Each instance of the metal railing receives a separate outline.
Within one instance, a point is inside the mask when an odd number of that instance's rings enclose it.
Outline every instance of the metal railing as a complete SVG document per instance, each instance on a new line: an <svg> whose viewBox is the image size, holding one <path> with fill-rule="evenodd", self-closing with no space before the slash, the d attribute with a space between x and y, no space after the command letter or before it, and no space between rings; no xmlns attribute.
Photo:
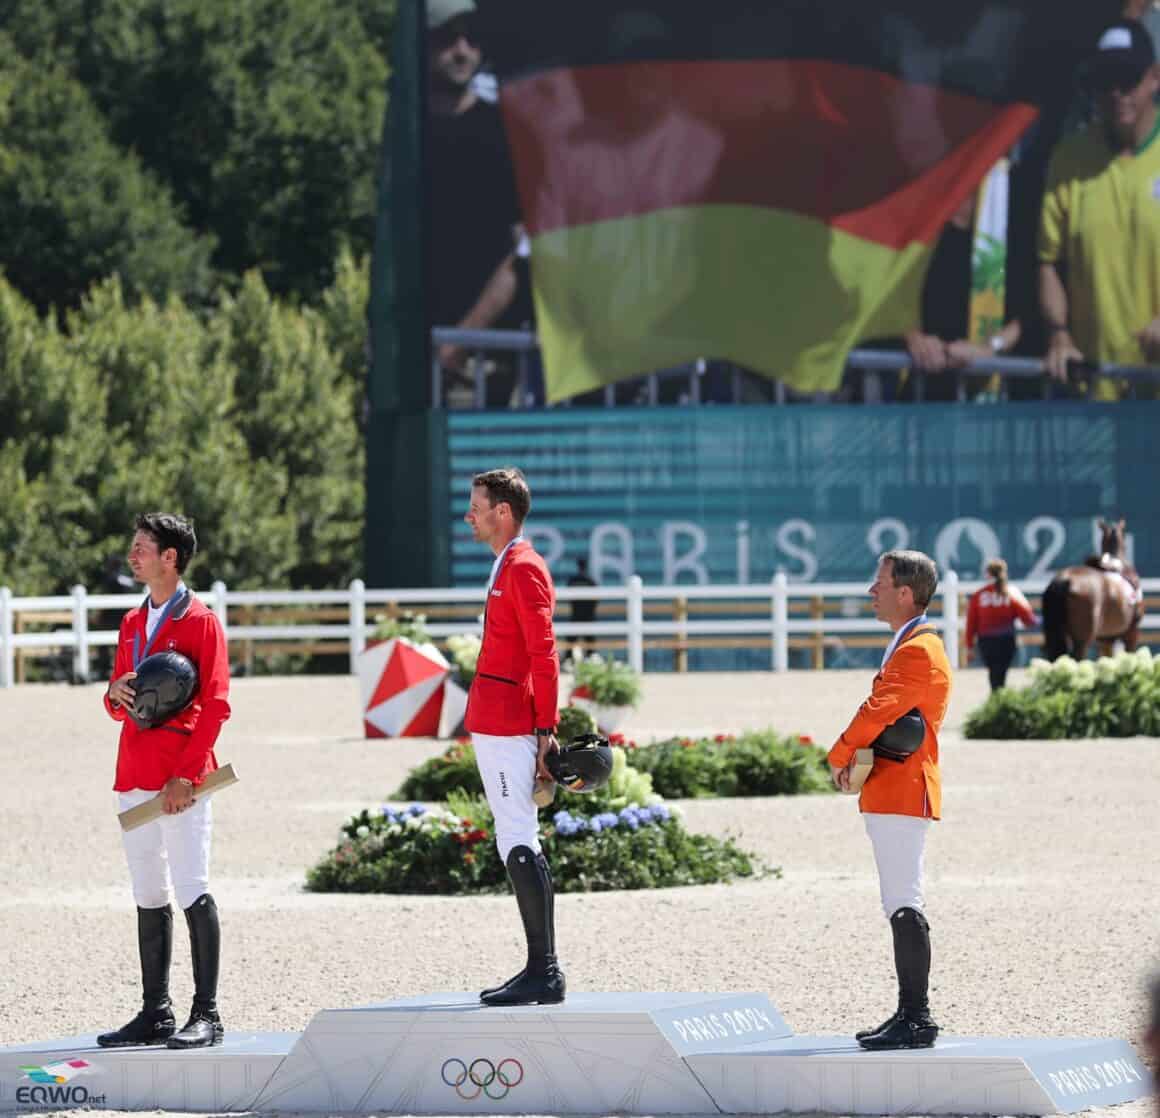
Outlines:
<svg viewBox="0 0 1160 1118"><path fill-rule="evenodd" d="M635 575L623 586L559 587L558 602L596 601L624 614L613 619L587 622L558 621L555 627L559 638L604 638L623 642L629 664L643 671L646 644L664 641L672 648L700 638L715 638L719 647L756 639L768 646L770 668L778 672L788 670L791 640L801 638L872 636L872 643L885 645L887 635L881 623L861 612L867 602L865 582L791 582L781 572L766 584L647 586ZM368 589L357 579L344 590L229 591L221 581L200 596L214 610L232 647L241 642L340 641L346 648L352 673L376 625L367 610L381 605L391 610L458 606L467 619L427 622L426 629L435 639L478 630L484 595L482 588ZM90 594L79 585L68 596L16 597L8 587L0 587L0 689L15 683L15 657L19 650L72 650L72 678L85 681L92 676L92 650L117 644L118 630L89 628L90 611L125 611L140 604L141 594ZM954 571L944 574L930 621L941 631L952 665L960 662L960 634L964 624L963 598L985 584L980 581L960 581ZM263 607L331 608L343 620L325 624L239 623L237 614ZM791 605L835 599L838 607L851 607L852 616L833 616L814 610L807 616L791 616ZM682 603L669 620L652 620L653 603ZM16 632L16 620L61 626L41 632ZM742 605L751 616L688 616L690 602L705 612L738 613ZM1021 581L1020 586L1030 594L1042 593L1046 579ZM1160 631L1160 616L1144 616L1143 630ZM1143 580L1144 593L1160 593L1160 579Z"/></svg>
<svg viewBox="0 0 1160 1118"><path fill-rule="evenodd" d="M437 326L431 330L432 346L455 345L469 352L470 407L486 407L488 370L483 355L501 352L515 355L515 385L510 397L517 408L534 406L530 392L531 358L539 349L538 339L533 332L517 330L468 330ZM746 381L756 381L769 388L771 402L782 405L793 399L832 400L835 392L799 393L779 380L770 381L731 365L700 359L679 368L628 379L639 382L639 402L655 405L660 401L662 384L675 381L679 384L678 402L690 405L700 404L705 396L704 381L714 368L728 367L729 398L720 402L741 403ZM980 387L993 376L999 377L998 398L1006 399L1010 380L1039 380L1042 395L1046 400L1059 390L1059 383L1048 376L1040 358L995 356L933 375L942 383L953 382L957 401L968 401L972 385ZM862 373L861 403L873 403L883 401L882 375L913 367L911 358L904 350L853 349L847 356L846 367ZM1082 385L1086 396L1094 395L1101 380L1125 381L1129 398L1134 398L1139 383L1160 382L1160 367L1074 362L1070 367L1070 382ZM445 372L433 352L431 375L431 400L434 408L447 407ZM611 383L599 390L603 407L617 405L617 385ZM915 376L915 400L924 399L925 374Z"/></svg>

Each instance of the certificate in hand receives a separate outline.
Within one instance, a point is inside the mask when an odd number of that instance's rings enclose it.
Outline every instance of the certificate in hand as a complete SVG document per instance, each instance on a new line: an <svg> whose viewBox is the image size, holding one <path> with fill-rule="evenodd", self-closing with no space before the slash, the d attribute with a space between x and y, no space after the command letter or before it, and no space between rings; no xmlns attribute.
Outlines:
<svg viewBox="0 0 1160 1118"><path fill-rule="evenodd" d="M163 813L162 808L163 797L160 792L154 798L117 814L123 831L128 831L159 818ZM238 778L231 764L227 764L206 776L200 785L194 787L194 798L195 802L236 782Z"/></svg>

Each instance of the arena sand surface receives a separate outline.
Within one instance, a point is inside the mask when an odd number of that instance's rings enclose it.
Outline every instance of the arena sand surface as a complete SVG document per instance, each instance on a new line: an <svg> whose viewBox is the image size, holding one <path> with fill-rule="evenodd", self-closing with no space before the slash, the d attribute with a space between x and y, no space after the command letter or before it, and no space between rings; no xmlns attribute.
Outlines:
<svg viewBox="0 0 1160 1118"><path fill-rule="evenodd" d="M933 940L932 1005L943 1030L957 1034L1122 1036L1137 1042L1144 1016L1143 979L1160 961L1160 741L1153 739L1012 743L965 741L962 717L986 695L982 672L960 672L942 742L945 814L928 844L928 908ZM364 741L354 678L238 679L218 756L235 763L243 782L217 797L213 890L222 911L224 945L220 1000L227 1030L301 1030L319 1008L362 1004L421 992L477 989L509 974L522 960L518 913L510 897L316 896L302 892L304 870L335 843L339 823L359 808L380 803L413 765L443 748L432 740ZM746 884L560 897L559 940L571 990L765 991L798 1032L848 1033L885 1017L895 996L888 928L879 906L870 848L853 799L835 796L690 801L683 805L689 828L733 836L785 873ZM104 1030L131 1017L139 1000L134 914L110 794L117 729L101 711L101 687L28 686L0 692L0 1043L11 1044ZM626 728L633 739L769 727L809 734L827 746L842 729L870 684L869 671L821 673L648 675L643 703ZM180 1014L191 999L188 942L176 936L172 991ZM1121 1118L1142 1118L1151 1108L1144 1101L1106 1111Z"/></svg>

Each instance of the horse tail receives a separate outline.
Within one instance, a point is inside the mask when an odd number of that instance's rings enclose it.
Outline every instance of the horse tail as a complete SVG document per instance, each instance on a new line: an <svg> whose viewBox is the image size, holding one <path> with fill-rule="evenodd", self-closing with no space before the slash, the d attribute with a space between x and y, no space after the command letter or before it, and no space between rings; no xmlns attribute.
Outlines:
<svg viewBox="0 0 1160 1118"><path fill-rule="evenodd" d="M1063 576L1056 576L1045 590L1042 597L1042 614L1045 658L1052 661L1056 660L1067 652L1067 602L1070 590L1070 579Z"/></svg>

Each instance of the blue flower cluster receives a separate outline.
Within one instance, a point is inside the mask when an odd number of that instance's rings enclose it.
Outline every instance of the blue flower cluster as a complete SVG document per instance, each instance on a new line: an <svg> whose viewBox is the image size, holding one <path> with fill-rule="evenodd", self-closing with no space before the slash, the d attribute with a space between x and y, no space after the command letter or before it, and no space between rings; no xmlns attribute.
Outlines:
<svg viewBox="0 0 1160 1118"><path fill-rule="evenodd" d="M645 807L630 805L617 812L604 812L592 817L574 816L565 809L555 813L553 820L558 834L566 837L618 828L637 830L642 826L655 825L668 821L671 817L670 809L661 802Z"/></svg>
<svg viewBox="0 0 1160 1118"><path fill-rule="evenodd" d="M424 815L426 811L425 806L418 803L413 803L405 808L396 808L390 805L381 805L381 815L389 823L402 823L407 817Z"/></svg>

